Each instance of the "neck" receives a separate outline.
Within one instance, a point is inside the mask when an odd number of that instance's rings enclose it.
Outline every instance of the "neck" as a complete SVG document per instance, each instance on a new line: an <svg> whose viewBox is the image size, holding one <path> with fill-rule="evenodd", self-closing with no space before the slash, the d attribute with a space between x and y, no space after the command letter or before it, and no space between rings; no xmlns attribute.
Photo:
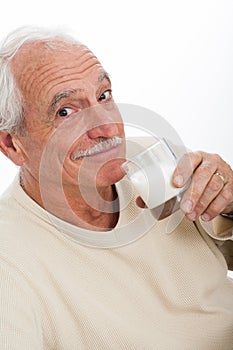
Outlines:
<svg viewBox="0 0 233 350"><path fill-rule="evenodd" d="M83 187L82 192L78 186L63 186L60 190L58 185L50 183L46 188L40 184L35 178L31 177L29 178L21 174L20 181L21 186L28 195L38 204L47 211L63 220L80 227L91 230L98 231L106 231L114 228L117 223L119 215L119 211L118 200L115 185L97 188Z"/></svg>

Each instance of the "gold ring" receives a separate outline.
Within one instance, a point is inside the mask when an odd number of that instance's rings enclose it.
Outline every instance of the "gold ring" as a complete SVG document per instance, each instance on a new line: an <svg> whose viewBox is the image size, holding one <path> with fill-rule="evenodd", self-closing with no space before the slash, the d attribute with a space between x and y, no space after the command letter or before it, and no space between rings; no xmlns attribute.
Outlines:
<svg viewBox="0 0 233 350"><path fill-rule="evenodd" d="M220 173L219 172L215 172L214 175L216 175L220 177L224 184L225 184L225 180L224 176Z"/></svg>

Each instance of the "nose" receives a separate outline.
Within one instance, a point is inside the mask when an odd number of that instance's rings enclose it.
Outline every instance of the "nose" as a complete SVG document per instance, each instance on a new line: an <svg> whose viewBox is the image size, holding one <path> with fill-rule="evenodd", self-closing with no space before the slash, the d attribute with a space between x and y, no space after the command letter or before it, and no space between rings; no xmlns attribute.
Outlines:
<svg viewBox="0 0 233 350"><path fill-rule="evenodd" d="M119 117L119 112L115 109L107 109L102 106L98 105L100 106L96 106L89 109L88 117L88 121L89 125L93 125L92 126L87 132L88 137L93 139L96 138L101 137L105 137L110 138L114 136L119 135L120 125L122 121Z"/></svg>
<svg viewBox="0 0 233 350"><path fill-rule="evenodd" d="M114 123L106 123L98 126L89 130L88 131L87 133L88 137L93 139L96 138L101 137L105 137L110 138L119 134L118 125Z"/></svg>

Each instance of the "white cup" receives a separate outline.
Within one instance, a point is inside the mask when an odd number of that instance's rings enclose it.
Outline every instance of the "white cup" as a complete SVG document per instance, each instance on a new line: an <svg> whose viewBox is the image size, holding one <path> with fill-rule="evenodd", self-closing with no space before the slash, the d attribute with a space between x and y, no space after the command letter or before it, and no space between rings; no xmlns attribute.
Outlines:
<svg viewBox="0 0 233 350"><path fill-rule="evenodd" d="M174 152L164 139L159 141L122 164L122 168L125 173L134 186L136 190L143 200L149 209L155 208L166 202L170 199L178 196L187 188L188 184L184 187L180 188L175 187L172 183L172 176L177 164L177 159Z"/></svg>

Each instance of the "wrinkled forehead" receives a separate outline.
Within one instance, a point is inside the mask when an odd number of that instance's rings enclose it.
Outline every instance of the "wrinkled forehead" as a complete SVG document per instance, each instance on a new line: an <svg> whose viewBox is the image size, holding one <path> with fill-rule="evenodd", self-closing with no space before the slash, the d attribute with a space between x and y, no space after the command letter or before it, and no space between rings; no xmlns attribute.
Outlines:
<svg viewBox="0 0 233 350"><path fill-rule="evenodd" d="M28 43L22 46L12 62L12 69L18 85L26 100L33 98L38 98L41 90L45 88L50 91L55 85L64 84L70 84L70 81L79 80L79 85L81 80L86 83L88 79L95 81L100 73L103 69L97 58L95 56L87 47L79 43L67 43L63 41L57 40L52 42L40 42ZM91 72L91 77L85 76Z"/></svg>
<svg viewBox="0 0 233 350"><path fill-rule="evenodd" d="M84 45L78 42L65 42L61 40L54 40L52 41L32 42L26 43L20 48L13 59L11 63L11 67L17 80L21 80L22 76L27 73L28 74L33 71L37 70L38 72L44 68L54 66L54 67L63 66L69 67L69 64L73 64L76 60L76 64L81 63L86 59L91 59L99 63L95 55Z"/></svg>

